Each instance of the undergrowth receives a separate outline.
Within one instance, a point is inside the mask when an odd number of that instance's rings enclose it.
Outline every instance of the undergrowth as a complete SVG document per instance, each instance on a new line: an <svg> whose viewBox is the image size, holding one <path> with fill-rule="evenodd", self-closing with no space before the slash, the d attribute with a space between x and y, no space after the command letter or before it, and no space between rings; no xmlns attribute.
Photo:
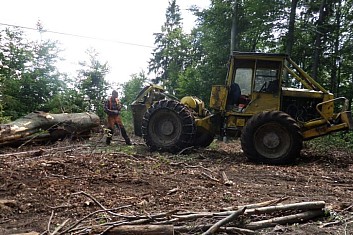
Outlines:
<svg viewBox="0 0 353 235"><path fill-rule="evenodd" d="M337 150L342 150L346 151L351 152L353 153L353 132L351 131L347 132L335 133L325 136L314 139L306 142L306 146L309 148L316 150L322 151Z"/></svg>

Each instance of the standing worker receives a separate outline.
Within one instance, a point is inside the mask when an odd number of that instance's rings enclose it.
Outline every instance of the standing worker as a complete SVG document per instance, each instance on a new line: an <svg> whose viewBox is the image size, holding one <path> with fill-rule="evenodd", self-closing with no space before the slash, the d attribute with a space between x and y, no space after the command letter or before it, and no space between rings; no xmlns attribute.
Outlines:
<svg viewBox="0 0 353 235"><path fill-rule="evenodd" d="M119 129L119 130L127 145L131 145L132 144L129 137L128 136L122 122L120 115L120 111L122 106L120 101L118 98L118 92L115 90L112 91L112 96L107 99L104 105L104 111L107 113L108 117L108 122L107 124L109 131L106 141L106 145L110 145L111 141L114 132L114 128L116 125Z"/></svg>

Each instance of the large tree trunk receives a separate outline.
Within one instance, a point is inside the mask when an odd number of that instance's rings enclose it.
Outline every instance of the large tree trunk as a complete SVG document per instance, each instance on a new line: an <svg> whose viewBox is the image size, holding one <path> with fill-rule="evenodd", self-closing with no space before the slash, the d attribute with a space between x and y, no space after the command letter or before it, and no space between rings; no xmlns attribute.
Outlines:
<svg viewBox="0 0 353 235"><path fill-rule="evenodd" d="M338 73L341 66L341 59L339 47L340 47L340 43L341 23L341 1L338 1L338 4L336 12L336 17L335 28L333 32L334 38L334 51L332 57L331 81L331 87L330 91L335 94L336 97L339 97L339 80L340 74L336 74Z"/></svg>
<svg viewBox="0 0 353 235"><path fill-rule="evenodd" d="M75 137L88 133L95 127L99 126L100 121L98 116L93 113L73 113L51 114L43 112L35 112L29 114L10 123L0 125L0 146L5 145L18 143L22 141L31 139L35 140L37 136L50 140L57 140L68 136Z"/></svg>
<svg viewBox="0 0 353 235"><path fill-rule="evenodd" d="M231 56L233 53L233 51L238 50L237 45L238 45L237 40L237 29L238 25L237 18L238 20L237 9L237 0L235 0L233 4L233 13L232 20L231 37L230 54Z"/></svg>
<svg viewBox="0 0 353 235"><path fill-rule="evenodd" d="M294 42L294 36L295 24L296 10L298 2L298 0L292 0L291 4L291 8L289 20L288 31L287 36L286 51L286 55L287 53L290 57L291 55Z"/></svg>
<svg viewBox="0 0 353 235"><path fill-rule="evenodd" d="M319 13L319 17L317 21L316 35L313 59L312 76L316 81L320 82L319 77L318 79L318 74L320 59L320 54L322 50L322 39L325 33L323 26L326 16L325 11L324 11L327 6L326 0L322 0L320 7Z"/></svg>
<svg viewBox="0 0 353 235"><path fill-rule="evenodd" d="M173 225L128 225L124 226L119 226L115 227L104 233L104 234L109 235L172 235L174 234L174 230Z"/></svg>

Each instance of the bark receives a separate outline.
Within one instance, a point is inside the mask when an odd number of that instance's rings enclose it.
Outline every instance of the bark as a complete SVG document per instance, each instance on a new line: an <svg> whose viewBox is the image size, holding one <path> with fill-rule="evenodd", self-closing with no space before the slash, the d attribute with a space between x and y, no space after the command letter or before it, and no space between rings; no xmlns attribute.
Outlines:
<svg viewBox="0 0 353 235"><path fill-rule="evenodd" d="M322 28L325 19L326 17L324 9L326 5L326 0L322 0L320 7L319 13L319 17L317 21L317 25L314 51L313 60L313 72L312 76L315 80L319 82L318 74L320 59L320 53L322 50L322 37L323 37L325 33L323 27Z"/></svg>
<svg viewBox="0 0 353 235"><path fill-rule="evenodd" d="M238 49L237 46L237 29L238 25L237 18L238 18L237 11L237 0L235 0L233 4L233 13L232 20L231 37L230 54L234 53L232 52Z"/></svg>
<svg viewBox="0 0 353 235"><path fill-rule="evenodd" d="M245 214L249 215L254 214L265 214L274 212L279 211L298 210L306 211L311 210L319 210L324 208L325 206L325 202L323 201L315 201L311 202L305 202L289 204L285 205L271 206L259 208L252 209L246 210Z"/></svg>
<svg viewBox="0 0 353 235"><path fill-rule="evenodd" d="M254 230L270 227L273 227L279 224L282 225L286 224L301 223L324 215L324 211L322 210L311 210L313 211L308 211L296 214L280 217L276 217L271 219L253 222L249 222L251 223L245 225L245 228L249 229Z"/></svg>
<svg viewBox="0 0 353 235"><path fill-rule="evenodd" d="M37 136L39 139L55 140L67 137L67 136L76 137L90 132L94 128L98 126L100 121L98 116L93 113L73 113L69 114L65 113L59 114L51 114L43 112L35 112L29 114L10 123L0 125L0 146L17 143L19 142L35 140Z"/></svg>
<svg viewBox="0 0 353 235"><path fill-rule="evenodd" d="M246 215L261 214L267 214L275 212L285 211L294 210L299 210L303 211L314 210L322 209L326 206L324 201L314 201L312 202L303 202L284 205L270 206L251 209L246 209L246 210L244 214ZM223 212L216 213L213 215L222 216L227 216L233 213L235 211L225 211Z"/></svg>
<svg viewBox="0 0 353 235"><path fill-rule="evenodd" d="M132 226L129 225L125 226L121 226L115 227L109 230L104 233L106 235L136 235L164 235L172 235L174 234L174 230L173 225L138 225Z"/></svg>
<svg viewBox="0 0 353 235"><path fill-rule="evenodd" d="M198 232L203 232L209 229L212 225L211 224L207 224L205 225L194 225L190 226L186 225L182 226L174 226L174 231L178 234L183 233L187 234L191 232L189 231ZM259 234L255 232L255 231L247 229L229 226L225 227L220 227L218 231L219 232L223 232L231 234L239 234L250 235Z"/></svg>
<svg viewBox="0 0 353 235"><path fill-rule="evenodd" d="M332 92L337 96L335 97L339 97L339 89L338 91L340 81L339 80L339 74L336 73L341 71L339 71L339 69L341 65L341 61L339 47L340 43L341 23L341 1L338 1L338 4L336 12L336 18L335 29L333 33L334 35L334 51L332 56L332 60L331 79L331 92Z"/></svg>
<svg viewBox="0 0 353 235"><path fill-rule="evenodd" d="M248 209L252 209L261 207L265 207L273 205L277 205L277 204L286 200L290 198L288 197L281 197L283 198L275 199L263 202L253 204L249 204L240 206L235 206L223 208L222 207L222 211L229 211L236 210L240 208L245 207Z"/></svg>
<svg viewBox="0 0 353 235"><path fill-rule="evenodd" d="M223 219L219 221L212 226L204 233L201 235L210 235L216 233L219 229L220 227L225 225L231 222L237 218L245 212L246 208L245 207L243 208L238 210L234 212L230 215Z"/></svg>
<svg viewBox="0 0 353 235"><path fill-rule="evenodd" d="M296 11L298 0L292 0L291 5L291 10L289 20L288 30L287 37L286 50L286 54L291 55L292 49L294 42L294 37L295 21Z"/></svg>
<svg viewBox="0 0 353 235"><path fill-rule="evenodd" d="M21 233L11 234L14 235L40 235L40 233L34 232L29 232L27 233Z"/></svg>

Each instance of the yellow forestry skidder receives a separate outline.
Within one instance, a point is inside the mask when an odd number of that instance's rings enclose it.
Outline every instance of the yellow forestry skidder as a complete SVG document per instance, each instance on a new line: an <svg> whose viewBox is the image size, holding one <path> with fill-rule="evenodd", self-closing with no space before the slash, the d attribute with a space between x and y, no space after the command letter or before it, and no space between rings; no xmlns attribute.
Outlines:
<svg viewBox="0 0 353 235"><path fill-rule="evenodd" d="M240 136L242 149L247 158L252 161L270 164L287 164L295 160L299 155L304 141L338 131L352 130L353 122L347 99L343 97L336 98L313 79L285 54L254 53L246 52L235 52L230 56L225 84L212 86L209 108L212 112L205 108L204 102L195 96L187 96L179 100L164 91L162 87L155 85L148 86L143 89L132 104L135 134L143 137L147 145L152 150L176 152L188 147L207 147L217 135L224 139L228 136ZM289 77L289 83L297 84L297 88L285 86L283 77ZM238 84L238 90L233 88L235 83Z"/></svg>

